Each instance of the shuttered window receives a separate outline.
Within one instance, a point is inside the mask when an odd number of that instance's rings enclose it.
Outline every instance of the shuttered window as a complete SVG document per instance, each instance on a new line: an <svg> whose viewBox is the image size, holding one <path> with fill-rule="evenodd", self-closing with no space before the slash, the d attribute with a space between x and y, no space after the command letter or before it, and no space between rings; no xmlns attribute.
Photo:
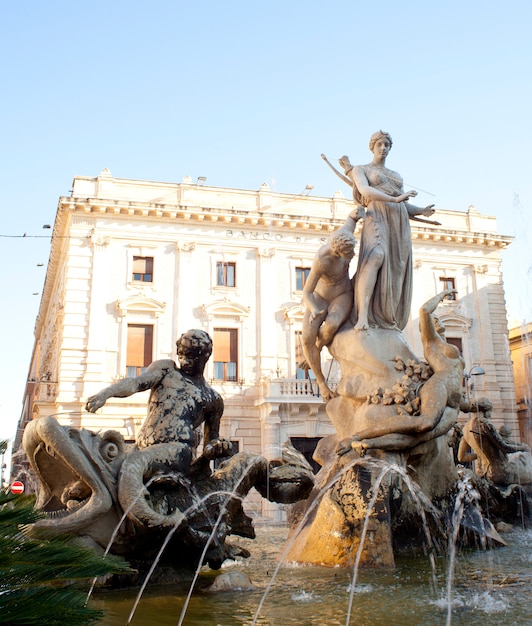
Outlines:
<svg viewBox="0 0 532 626"><path fill-rule="evenodd" d="M148 282L153 282L153 257L149 257L133 256L133 281Z"/></svg>
<svg viewBox="0 0 532 626"><path fill-rule="evenodd" d="M127 353L126 361L127 377L133 377L138 376L153 360L153 325L128 324Z"/></svg>
<svg viewBox="0 0 532 626"><path fill-rule="evenodd" d="M238 369L238 333L237 329L220 328L214 328L213 345L214 379L225 381L237 381Z"/></svg>

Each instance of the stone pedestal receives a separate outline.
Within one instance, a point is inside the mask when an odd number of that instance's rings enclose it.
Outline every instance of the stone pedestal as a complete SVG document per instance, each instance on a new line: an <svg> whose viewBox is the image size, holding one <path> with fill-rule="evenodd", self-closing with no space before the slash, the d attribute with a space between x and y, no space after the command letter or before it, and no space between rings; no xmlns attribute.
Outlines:
<svg viewBox="0 0 532 626"><path fill-rule="evenodd" d="M307 502L308 508L297 507L300 516L288 540L291 546L286 559L312 565L351 567L355 564L359 552L359 563L362 568L394 567L394 561L389 504L389 483L387 479L379 480L380 469L370 463L352 465L352 455L348 455L331 465L324 487L316 489Z"/></svg>

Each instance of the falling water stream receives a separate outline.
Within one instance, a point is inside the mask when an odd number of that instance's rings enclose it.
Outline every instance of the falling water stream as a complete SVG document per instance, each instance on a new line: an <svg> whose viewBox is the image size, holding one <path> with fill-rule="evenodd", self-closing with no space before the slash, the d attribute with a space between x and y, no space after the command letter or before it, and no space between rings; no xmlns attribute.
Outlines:
<svg viewBox="0 0 532 626"><path fill-rule="evenodd" d="M530 601L532 597L532 531L515 530L504 537L509 546L491 551L470 550L456 553L454 567L452 619L453 626L520 626L532 624ZM351 624L368 626L445 625L447 618L447 586L448 558L436 557L436 590L433 584L433 575L429 558L420 554L397 557L395 570L376 571L360 570L354 595ZM345 625L351 589L352 570L336 568L310 567L287 563L281 567L256 624L263 626L341 626ZM208 593L205 589L217 574L203 567L183 622L184 626L249 626L274 571L288 532L285 527L257 528L257 540L238 539L238 543L252 552L251 558L227 563L222 570L236 569L249 575L257 590ZM147 587L137 609L131 626L177 626L190 585ZM93 605L106 611L101 626L125 626L138 590L121 590L113 592L96 592Z"/></svg>
<svg viewBox="0 0 532 626"><path fill-rule="evenodd" d="M426 540L428 550L396 556L396 567L392 570L358 570L354 561L354 569L296 565L284 561L288 528L279 526L258 525L256 541L235 537L234 541L251 552L252 557L224 563L223 570L237 570L248 575L256 589L210 592L208 588L218 574L207 567L199 569L192 585L145 586L139 594L136 589L108 592L98 591L93 594L93 605L106 611L101 626L163 626L168 625L265 626L362 624L366 626L415 624L456 626L519 625L532 624L530 601L532 597L532 531L515 528L504 537L509 546L490 550L459 550L454 539L448 556L434 556L429 534ZM415 487L397 466L388 465L382 468L379 481L389 472L399 473L416 500ZM462 514L465 497L459 500L456 524Z"/></svg>

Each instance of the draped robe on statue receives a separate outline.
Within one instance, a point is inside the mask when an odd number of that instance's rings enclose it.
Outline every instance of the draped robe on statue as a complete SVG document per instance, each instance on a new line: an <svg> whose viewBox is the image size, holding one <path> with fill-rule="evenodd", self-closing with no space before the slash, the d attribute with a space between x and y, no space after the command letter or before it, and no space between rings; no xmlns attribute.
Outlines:
<svg viewBox="0 0 532 626"><path fill-rule="evenodd" d="M410 311L412 295L412 256L411 233L408 210L404 202L398 203L390 203L378 200L365 199L366 217L362 231L357 271L355 278L355 294L357 287L357 277L361 276L369 255L376 247L380 247L384 254L384 261L378 273L376 284L370 301L368 320L370 326L388 329L402 329L406 326ZM398 173L366 164L363 168L370 186L394 197L403 194L402 179Z"/></svg>

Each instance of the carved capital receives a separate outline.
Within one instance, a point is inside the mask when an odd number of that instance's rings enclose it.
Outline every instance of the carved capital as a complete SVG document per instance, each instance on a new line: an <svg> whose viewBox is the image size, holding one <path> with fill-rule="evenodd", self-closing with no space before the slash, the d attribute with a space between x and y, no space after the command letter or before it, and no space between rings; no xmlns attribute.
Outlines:
<svg viewBox="0 0 532 626"><path fill-rule="evenodd" d="M177 242L176 245L176 249L179 251L186 252L184 253L189 253L195 250L196 246L196 242Z"/></svg>
<svg viewBox="0 0 532 626"><path fill-rule="evenodd" d="M91 235L90 240L92 245L95 246L106 246L110 244L110 237L108 236L104 236L96 234L98 233L92 232Z"/></svg>
<svg viewBox="0 0 532 626"><path fill-rule="evenodd" d="M260 257L264 258L269 259L275 256L276 251L275 248L272 248L261 247L257 248L257 255Z"/></svg>

